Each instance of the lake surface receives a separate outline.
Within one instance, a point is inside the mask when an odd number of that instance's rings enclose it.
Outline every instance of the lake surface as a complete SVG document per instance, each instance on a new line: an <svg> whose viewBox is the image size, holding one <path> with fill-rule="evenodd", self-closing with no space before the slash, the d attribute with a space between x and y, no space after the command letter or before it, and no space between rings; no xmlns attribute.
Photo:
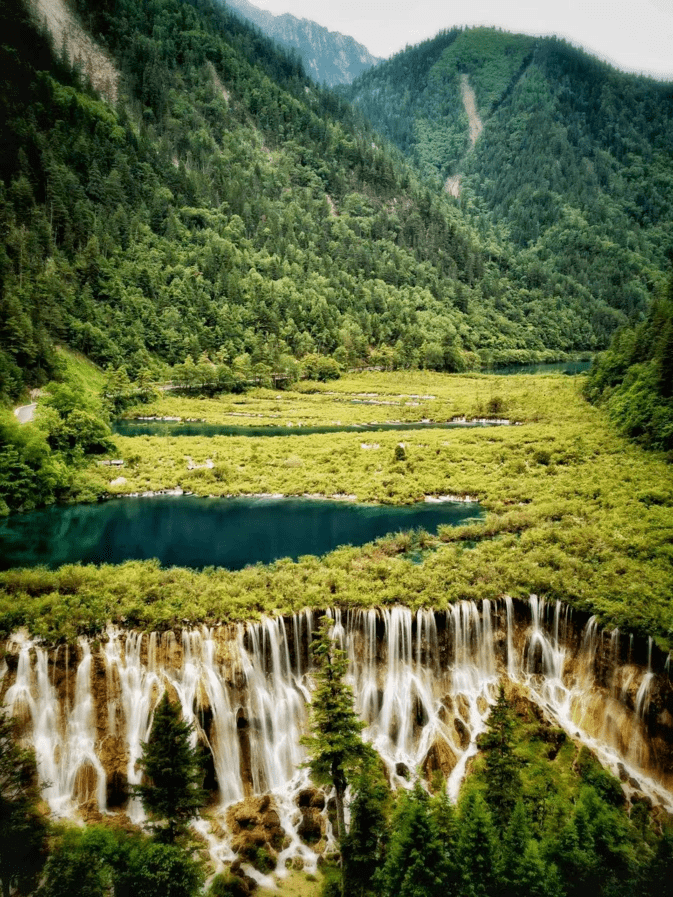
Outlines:
<svg viewBox="0 0 673 897"><path fill-rule="evenodd" d="M125 420L118 420L113 423L112 429L115 434L125 436L224 436L269 437L358 432L363 434L380 431L400 431L424 429L453 429L498 426L497 422L486 421L466 422L438 422L377 423L362 425L334 425L293 427L281 426L242 426L196 422Z"/></svg>
<svg viewBox="0 0 673 897"><path fill-rule="evenodd" d="M360 504L326 500L258 498L211 499L189 496L114 499L97 505L53 506L43 510L11 516L0 522L0 569L42 564L53 568L66 563L118 563L132 559L158 558L162 565L200 568L213 565L236 569L259 562L267 563L280 558L324 554L343 544L361 545L387 534L419 527L434 533L440 525L457 525L482 514L477 503L423 503L405 507Z"/></svg>
<svg viewBox="0 0 673 897"><path fill-rule="evenodd" d="M589 371L592 361L574 361L572 362L564 362L508 365L487 370L485 373L500 375L521 374L533 374L560 373L572 376Z"/></svg>

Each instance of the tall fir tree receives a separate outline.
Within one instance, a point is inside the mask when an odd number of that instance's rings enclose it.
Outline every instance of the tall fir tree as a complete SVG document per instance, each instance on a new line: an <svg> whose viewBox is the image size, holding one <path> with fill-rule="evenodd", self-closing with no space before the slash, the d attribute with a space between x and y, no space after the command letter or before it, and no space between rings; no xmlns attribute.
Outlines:
<svg viewBox="0 0 673 897"><path fill-rule="evenodd" d="M513 750L512 737L514 722L510 706L506 698L502 683L499 688L498 697L489 717L486 732L479 737L479 747L485 753L486 765L487 799L496 824L500 828L505 828L521 790L521 782L518 769L519 764Z"/></svg>
<svg viewBox="0 0 673 897"><path fill-rule="evenodd" d="M337 834L340 845L344 845L347 832L345 820L345 796L348 785L361 773L365 764L373 762L373 749L362 741L361 733L365 724L355 715L353 690L345 681L348 665L346 653L338 647L332 636L333 621L327 616L321 620L319 633L312 643L312 652L316 667L316 686L312 697L310 733L301 740L307 748L309 757L308 765L315 780L320 784L333 786L337 813ZM343 882L348 878L347 853L342 856Z"/></svg>
<svg viewBox="0 0 673 897"><path fill-rule="evenodd" d="M438 830L428 797L418 782L410 794L402 794L393 820L391 837L386 862L379 877L385 897L449 897L457 892L452 888L451 870L446 858L443 840Z"/></svg>
<svg viewBox="0 0 673 897"><path fill-rule="evenodd" d="M491 814L482 794L476 791L470 791L462 803L460 815L460 832L458 842L458 860L461 872L462 884L460 892L461 897L496 897L499 893L500 883L498 873L496 832Z"/></svg>
<svg viewBox="0 0 673 897"><path fill-rule="evenodd" d="M196 816L205 802L206 794L202 788L203 772L196 749L190 744L191 726L181 718L181 709L179 705L170 701L165 692L156 709L149 739L143 746L142 756L139 762L144 774L142 783L134 787L133 792L141 799L144 809L152 819L156 820L155 829L160 840L172 843L184 832L189 821Z"/></svg>
<svg viewBox="0 0 673 897"><path fill-rule="evenodd" d="M388 833L388 806L390 798L390 789L384 776L379 760L365 764L363 770L352 785L354 795L350 805L350 828L341 849L346 859L344 868L344 891L351 897L361 897L376 892L374 877L382 862Z"/></svg>
<svg viewBox="0 0 673 897"><path fill-rule="evenodd" d="M44 820L37 810L39 791L35 758L32 752L22 748L16 743L14 721L0 710L0 879L3 897L8 897L13 889L29 891L42 866L46 831Z"/></svg>

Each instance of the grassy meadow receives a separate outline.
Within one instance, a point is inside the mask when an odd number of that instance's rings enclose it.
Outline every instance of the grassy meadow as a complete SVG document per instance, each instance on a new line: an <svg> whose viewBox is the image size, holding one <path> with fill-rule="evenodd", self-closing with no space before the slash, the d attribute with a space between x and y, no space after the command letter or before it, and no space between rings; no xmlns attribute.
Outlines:
<svg viewBox="0 0 673 897"><path fill-rule="evenodd" d="M665 457L640 450L614 433L601 411L581 399L582 379L557 375L511 376L368 373L344 378L310 393L256 391L243 396L198 401L165 396L151 410L172 415L184 407L189 417L226 415L232 403L271 421L270 411L289 422L339 421L367 423L383 408L393 419L389 405L350 404L350 397L407 402L412 395L435 396L422 400L422 417L437 420L488 415L488 406L518 424L491 428L331 434L282 437L116 437L116 457L125 461L121 469L92 465L87 472L90 493L126 494L179 487L202 496L269 493L355 496L359 501L407 503L444 495L477 498L487 512L483 521L441 531L437 537L424 534L398 535L361 548L344 547L321 559L310 557L237 571L163 569L152 563L131 562L115 567L67 567L57 571L10 571L0 575L0 623L6 630L23 623L51 640L101 630L108 620L149 628L255 618L263 613L293 612L306 606L404 604L443 607L450 601L535 593L593 611L604 623L653 634L662 647L673 646L673 483ZM421 565L407 557L409 546L426 548ZM395 457L398 443L404 443L404 459Z"/></svg>

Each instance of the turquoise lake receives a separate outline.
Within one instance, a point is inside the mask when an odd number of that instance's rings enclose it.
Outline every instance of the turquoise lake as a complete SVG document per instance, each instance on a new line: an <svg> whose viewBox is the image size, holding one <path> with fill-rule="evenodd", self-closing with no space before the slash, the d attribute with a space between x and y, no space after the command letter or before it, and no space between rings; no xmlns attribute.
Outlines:
<svg viewBox="0 0 673 897"><path fill-rule="evenodd" d="M411 506L361 505L354 502L280 498L204 498L184 495L117 499L94 505L53 506L43 510L10 516L0 523L0 569L24 566L45 565L52 568L69 563L119 563L127 560L157 558L162 565L200 568L219 565L234 570L257 562L266 563L285 557L296 559L303 555L322 555L344 544L361 545L387 534L419 528L435 533L440 525L457 525L482 514L477 503L424 503Z"/></svg>

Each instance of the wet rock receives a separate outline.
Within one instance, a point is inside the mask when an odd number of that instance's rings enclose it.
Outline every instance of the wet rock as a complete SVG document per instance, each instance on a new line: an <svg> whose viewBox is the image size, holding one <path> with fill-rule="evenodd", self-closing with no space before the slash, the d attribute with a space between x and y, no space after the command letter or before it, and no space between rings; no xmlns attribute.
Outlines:
<svg viewBox="0 0 673 897"><path fill-rule="evenodd" d="M320 841L324 834L324 819L319 810L310 807L302 809L302 818L297 828L297 833L302 840L309 845L313 845Z"/></svg>
<svg viewBox="0 0 673 897"><path fill-rule="evenodd" d="M459 715L465 720L469 720L470 716L470 711L469 704L466 697L463 695L457 695L455 699L455 703L456 709Z"/></svg>
<svg viewBox="0 0 673 897"><path fill-rule="evenodd" d="M639 803L644 805L648 811L652 811L654 806L652 801L649 797L645 795L640 792L637 792L632 795L631 799L631 803L635 804Z"/></svg>
<svg viewBox="0 0 673 897"><path fill-rule="evenodd" d="M396 774L400 777L408 780L410 776L410 771L407 765L402 762L398 762L395 768Z"/></svg>
<svg viewBox="0 0 673 897"><path fill-rule="evenodd" d="M427 780L431 780L433 776L436 772L440 772L446 779L457 764L457 756L448 744L442 739L437 738L429 750L422 764L422 770Z"/></svg>
<svg viewBox="0 0 673 897"><path fill-rule="evenodd" d="M306 788L299 792L297 803L300 808L312 807L321 810L325 808L325 796L323 792L316 788Z"/></svg>
<svg viewBox="0 0 673 897"><path fill-rule="evenodd" d="M269 795L258 797L250 797L228 809L226 816L226 821L232 833L232 849L261 871L268 871L267 866L273 866L278 851L282 848L285 833L281 826L279 816Z"/></svg>
<svg viewBox="0 0 673 897"><path fill-rule="evenodd" d="M127 775L117 770L106 776L106 799L108 809L115 809L123 806L128 796L128 786Z"/></svg>
<svg viewBox="0 0 673 897"><path fill-rule="evenodd" d="M230 865L229 874L226 880L229 890L224 892L232 895L232 897L243 897L254 892L257 886L256 882L249 876L245 872L242 867L242 860L237 860Z"/></svg>
<svg viewBox="0 0 673 897"><path fill-rule="evenodd" d="M453 721L453 725L456 733L461 750L465 751L470 742L470 733L466 725L460 718L456 717Z"/></svg>
<svg viewBox="0 0 673 897"><path fill-rule="evenodd" d="M452 697L449 695L445 695L442 699L441 705L438 712L438 717L444 724L448 724L453 720L455 713Z"/></svg>

